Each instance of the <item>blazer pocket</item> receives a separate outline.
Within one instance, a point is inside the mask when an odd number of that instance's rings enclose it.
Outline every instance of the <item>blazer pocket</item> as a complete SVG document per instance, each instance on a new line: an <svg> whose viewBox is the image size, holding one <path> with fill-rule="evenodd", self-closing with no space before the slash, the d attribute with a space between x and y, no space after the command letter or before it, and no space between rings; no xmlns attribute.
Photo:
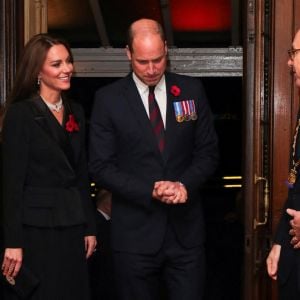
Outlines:
<svg viewBox="0 0 300 300"><path fill-rule="evenodd" d="M37 188L33 187L25 190L24 194L23 209L23 224L40 227L59 227L76 225L86 223L86 218L83 209L80 194L76 188Z"/></svg>
<svg viewBox="0 0 300 300"><path fill-rule="evenodd" d="M30 198L29 196L27 200L25 197L26 206L36 208L53 208L53 199L50 197L46 197L42 195L32 195Z"/></svg>
<svg viewBox="0 0 300 300"><path fill-rule="evenodd" d="M24 193L23 212L23 223L27 225L42 227L53 227L53 199L46 195L42 195L30 193Z"/></svg>

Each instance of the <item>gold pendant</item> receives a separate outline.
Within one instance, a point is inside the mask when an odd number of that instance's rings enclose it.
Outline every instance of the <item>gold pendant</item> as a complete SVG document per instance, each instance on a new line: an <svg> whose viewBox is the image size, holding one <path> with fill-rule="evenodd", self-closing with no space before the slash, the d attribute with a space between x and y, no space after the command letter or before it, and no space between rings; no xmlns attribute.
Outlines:
<svg viewBox="0 0 300 300"><path fill-rule="evenodd" d="M289 174L288 177L288 183L293 184L296 182L296 178L297 172L295 169L291 169Z"/></svg>

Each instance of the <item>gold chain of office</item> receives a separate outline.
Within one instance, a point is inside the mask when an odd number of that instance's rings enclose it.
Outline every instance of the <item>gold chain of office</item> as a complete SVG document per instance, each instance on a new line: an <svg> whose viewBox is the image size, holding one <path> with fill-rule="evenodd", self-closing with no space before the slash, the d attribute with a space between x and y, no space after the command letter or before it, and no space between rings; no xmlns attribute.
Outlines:
<svg viewBox="0 0 300 300"><path fill-rule="evenodd" d="M298 122L296 127L295 132L293 139L292 152L292 167L290 170L288 177L288 183L293 185L296 181L297 172L297 168L300 164L300 159L296 162L295 163L296 149L297 138L298 134L300 125L300 119L298 119Z"/></svg>

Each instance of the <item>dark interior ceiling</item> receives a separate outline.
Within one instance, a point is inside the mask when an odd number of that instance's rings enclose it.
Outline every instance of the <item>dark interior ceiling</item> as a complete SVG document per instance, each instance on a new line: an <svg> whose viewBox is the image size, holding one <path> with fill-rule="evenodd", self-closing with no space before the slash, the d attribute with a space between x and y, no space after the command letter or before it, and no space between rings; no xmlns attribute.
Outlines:
<svg viewBox="0 0 300 300"><path fill-rule="evenodd" d="M130 23L135 20L142 17L146 17L155 19L162 23L165 30L169 46L178 47L226 47L236 43L240 44L240 38L241 30L240 25L241 7L238 5L239 1L229 0L138 0L120 1L122 0L91 0L87 1L77 0L48 0L48 31L62 36L68 40L72 47L124 47L126 43L126 31Z"/></svg>

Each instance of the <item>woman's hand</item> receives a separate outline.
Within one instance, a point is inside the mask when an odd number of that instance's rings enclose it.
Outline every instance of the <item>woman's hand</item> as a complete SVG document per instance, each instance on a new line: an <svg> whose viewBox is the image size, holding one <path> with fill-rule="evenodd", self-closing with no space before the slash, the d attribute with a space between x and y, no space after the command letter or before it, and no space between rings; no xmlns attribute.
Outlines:
<svg viewBox="0 0 300 300"><path fill-rule="evenodd" d="M16 277L22 265L23 253L23 252L22 248L6 248L4 254L2 266L2 272L4 276L7 276Z"/></svg>
<svg viewBox="0 0 300 300"><path fill-rule="evenodd" d="M85 236L84 238L85 242L86 258L88 258L92 255L97 244L96 236Z"/></svg>
<svg viewBox="0 0 300 300"><path fill-rule="evenodd" d="M270 252L266 261L267 266L267 270L269 275L273 280L277 280L277 277L278 265L281 249L281 245L275 244L274 244Z"/></svg>

